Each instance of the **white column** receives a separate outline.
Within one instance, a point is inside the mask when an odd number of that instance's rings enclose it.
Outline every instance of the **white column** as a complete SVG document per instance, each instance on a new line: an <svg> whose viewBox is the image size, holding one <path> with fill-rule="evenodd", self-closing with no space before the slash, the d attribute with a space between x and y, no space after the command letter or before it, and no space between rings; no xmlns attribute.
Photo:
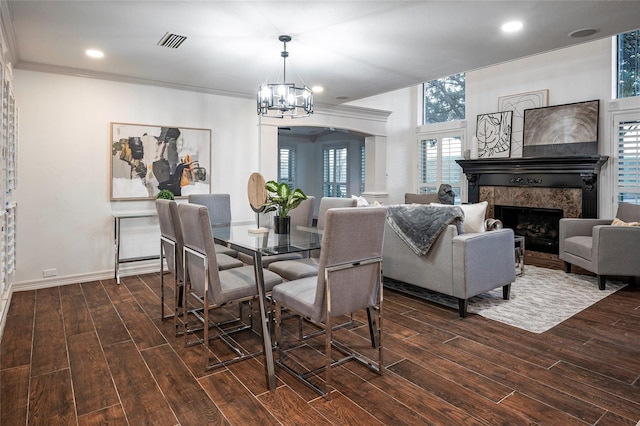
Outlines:
<svg viewBox="0 0 640 426"><path fill-rule="evenodd" d="M388 204L389 193L386 190L386 136L369 136L365 138L365 190L362 195L370 203L377 201L382 204Z"/></svg>

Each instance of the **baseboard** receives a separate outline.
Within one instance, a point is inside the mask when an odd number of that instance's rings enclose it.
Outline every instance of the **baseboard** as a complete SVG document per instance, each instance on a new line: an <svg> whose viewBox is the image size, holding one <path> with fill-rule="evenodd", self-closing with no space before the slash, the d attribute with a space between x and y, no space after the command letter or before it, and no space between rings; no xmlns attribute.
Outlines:
<svg viewBox="0 0 640 426"><path fill-rule="evenodd" d="M60 276L50 278L16 282L11 285L14 292L21 291L35 290L39 289L72 284L110 279L114 279L114 270L107 270L90 273ZM122 277L141 274L159 272L159 267L157 259L152 261L132 263L128 265L124 265L119 268L120 276Z"/></svg>

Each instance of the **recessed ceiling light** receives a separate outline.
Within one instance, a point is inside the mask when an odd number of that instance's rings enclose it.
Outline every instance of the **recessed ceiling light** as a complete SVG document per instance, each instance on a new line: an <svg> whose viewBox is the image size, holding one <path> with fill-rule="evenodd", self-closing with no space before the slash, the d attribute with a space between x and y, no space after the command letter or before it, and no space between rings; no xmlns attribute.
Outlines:
<svg viewBox="0 0 640 426"><path fill-rule="evenodd" d="M311 89L314 94L321 93L325 90L324 89L322 86L313 86Z"/></svg>
<svg viewBox="0 0 640 426"><path fill-rule="evenodd" d="M104 57L104 53L102 51L95 49L89 49L85 51L86 55L92 58L100 58Z"/></svg>
<svg viewBox="0 0 640 426"><path fill-rule="evenodd" d="M524 24L520 21L511 21L504 24L503 24L501 28L503 32L505 32L509 33L518 31L522 29Z"/></svg>
<svg viewBox="0 0 640 426"><path fill-rule="evenodd" d="M583 28L585 29L581 29L575 30L569 33L569 36L573 38L577 38L586 37L590 36L599 32L599 30L594 28Z"/></svg>

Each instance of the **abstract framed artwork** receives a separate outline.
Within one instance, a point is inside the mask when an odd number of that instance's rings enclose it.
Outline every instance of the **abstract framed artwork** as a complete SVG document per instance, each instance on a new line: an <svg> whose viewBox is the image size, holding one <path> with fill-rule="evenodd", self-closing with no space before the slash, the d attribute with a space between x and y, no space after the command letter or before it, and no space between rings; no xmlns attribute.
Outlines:
<svg viewBox="0 0 640 426"><path fill-rule="evenodd" d="M522 93L498 97L498 111L513 111L512 125L511 148L511 157L521 157L523 150L523 134L524 110L529 109L543 107L548 105L549 93L549 89L544 89Z"/></svg>
<svg viewBox="0 0 640 426"><path fill-rule="evenodd" d="M476 134L478 149L478 158L509 157L511 144L511 130L513 111L503 111L500 112L478 115L477 120Z"/></svg>
<svg viewBox="0 0 640 426"><path fill-rule="evenodd" d="M524 110L523 139L523 155L528 157L541 156L562 156L591 155L598 154L599 108L599 99L590 101L580 102Z"/></svg>
<svg viewBox="0 0 640 426"><path fill-rule="evenodd" d="M211 130L184 127L123 123L112 122L110 126L111 178L111 200L136 200L155 199L160 190L167 189L177 197L185 197L191 194L210 193Z"/></svg>

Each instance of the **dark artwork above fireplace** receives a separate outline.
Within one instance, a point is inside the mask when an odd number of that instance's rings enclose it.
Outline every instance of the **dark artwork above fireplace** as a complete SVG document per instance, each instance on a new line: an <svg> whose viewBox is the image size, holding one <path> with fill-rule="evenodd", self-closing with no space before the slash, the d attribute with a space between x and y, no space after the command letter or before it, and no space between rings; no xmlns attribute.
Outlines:
<svg viewBox="0 0 640 426"><path fill-rule="evenodd" d="M523 139L523 157L548 156L586 155L593 155L598 153L598 136L599 100L530 109L524 110Z"/></svg>

